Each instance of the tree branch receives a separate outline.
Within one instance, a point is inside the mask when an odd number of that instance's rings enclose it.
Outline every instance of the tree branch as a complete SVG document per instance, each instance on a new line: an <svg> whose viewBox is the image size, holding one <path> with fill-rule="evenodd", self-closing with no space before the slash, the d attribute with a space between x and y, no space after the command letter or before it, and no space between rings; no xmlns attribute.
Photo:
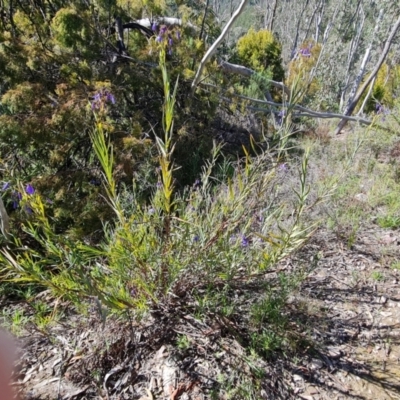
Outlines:
<svg viewBox="0 0 400 400"><path fill-rule="evenodd" d="M300 113L295 113L295 116L305 116L314 118L333 119L346 119L346 121L352 121L360 123L366 125L372 124L372 121L361 117L356 117L348 116L341 114L327 112L323 112L315 111L299 105L295 105L291 107ZM272 107L280 109L288 106L287 104L274 102L272 101L255 99L243 95L235 94L230 94L235 97L255 103L272 106ZM248 108L254 111L265 112L270 111L261 108L257 108L249 106ZM202 86L210 87L219 89L216 85L207 83L201 83ZM221 97L221 99L225 101L233 101L226 97Z"/></svg>
<svg viewBox="0 0 400 400"><path fill-rule="evenodd" d="M249 68L239 65L230 63L225 61L220 61L219 66L224 72L236 74L240 74L240 75L249 77L256 73L255 71ZM290 95L290 89L281 82L279 82L272 80L268 80L272 87L273 86L279 89L284 91L285 94Z"/></svg>
<svg viewBox="0 0 400 400"><path fill-rule="evenodd" d="M239 6L230 19L224 28L221 34L211 46L203 57L201 61L191 86L193 92L197 86L200 80L205 65L215 52L220 43L223 41L229 30L232 25L242 12L247 4L248 0L243 0Z"/></svg>

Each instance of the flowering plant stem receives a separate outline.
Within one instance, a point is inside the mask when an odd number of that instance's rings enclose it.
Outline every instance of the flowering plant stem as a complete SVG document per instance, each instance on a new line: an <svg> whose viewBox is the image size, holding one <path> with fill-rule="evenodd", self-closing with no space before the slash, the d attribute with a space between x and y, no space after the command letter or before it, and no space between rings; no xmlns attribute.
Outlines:
<svg viewBox="0 0 400 400"><path fill-rule="evenodd" d="M171 158L174 148L172 145L173 121L176 95L178 84L178 80L177 78L173 92L171 93L170 83L166 67L165 58L165 49L160 50L160 65L163 79L164 95L163 120L164 140L156 136L156 142L159 155L159 160L161 172L163 199L163 207L167 217L171 214L173 203L172 197L173 195L173 167Z"/></svg>

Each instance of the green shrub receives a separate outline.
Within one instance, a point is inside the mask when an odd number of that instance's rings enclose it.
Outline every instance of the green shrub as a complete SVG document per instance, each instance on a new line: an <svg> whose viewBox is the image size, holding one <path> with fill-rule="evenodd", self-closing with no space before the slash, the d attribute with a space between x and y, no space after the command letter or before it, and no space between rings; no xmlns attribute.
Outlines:
<svg viewBox="0 0 400 400"><path fill-rule="evenodd" d="M245 65L253 69L258 72L262 72L270 69L273 79L277 81L283 81L284 77L284 70L282 65L281 52L281 45L274 36L273 33L267 30L254 31L254 29L250 29L248 33L239 39L237 45L237 52L241 62Z"/></svg>
<svg viewBox="0 0 400 400"><path fill-rule="evenodd" d="M215 146L210 161L204 166L200 181L182 192L177 192L174 187L172 154L174 150L173 135L173 120L177 88L171 89L165 63L165 52L161 50L161 66L164 90L163 120L164 136L156 138L159 157L159 181L154 190L150 205L145 207L139 200L135 187L131 193L129 209L125 208L118 193L114 170L114 153L109 133L105 129L99 113L96 117L96 126L91 136L94 149L102 168L108 202L116 216L115 226L105 225L105 242L95 247L54 232L51 221L46 214L46 205L38 193L24 193L21 202L22 209L30 210L30 216L22 228L36 243L35 247L23 248L19 239L15 237L15 249L2 249L0 257L2 268L0 274L3 279L19 282L32 282L51 289L54 295L67 298L79 305L84 299L93 300L115 312L134 309L138 314L173 301L174 297L199 292L198 298L208 295L200 288L210 288L218 307L223 307L222 298L216 295L221 288L227 288L238 280L251 281L304 244L315 227L304 222L302 216L306 207L309 189L306 183L308 155L304 156L300 173L299 188L295 193L294 199L285 201L279 194L278 177L282 168L278 161L284 149L280 148L264 152L253 158L248 155L240 162L228 165L218 174L218 183L213 177L220 148Z"/></svg>

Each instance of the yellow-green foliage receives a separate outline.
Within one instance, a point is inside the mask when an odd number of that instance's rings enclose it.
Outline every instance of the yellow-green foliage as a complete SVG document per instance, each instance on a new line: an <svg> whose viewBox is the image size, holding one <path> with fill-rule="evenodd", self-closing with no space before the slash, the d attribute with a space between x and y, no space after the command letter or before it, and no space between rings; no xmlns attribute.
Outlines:
<svg viewBox="0 0 400 400"><path fill-rule="evenodd" d="M300 50L294 59L289 64L289 71L286 83L289 87L295 86L296 90L303 95L312 96L319 90L319 84L317 79L311 77L310 75L317 62L321 49L321 45L312 40L307 40L301 44Z"/></svg>
<svg viewBox="0 0 400 400"><path fill-rule="evenodd" d="M85 38L85 33L87 30L85 21L81 17L75 9L71 8L62 8L55 16L52 22L52 27L56 35L57 41L62 45L66 47L73 47L84 41L86 39L91 39L88 37Z"/></svg>
<svg viewBox="0 0 400 400"><path fill-rule="evenodd" d="M389 107L393 106L395 92L400 88L400 65L395 65L394 67L390 67L388 64L384 63L381 67L377 74L371 94L367 102L365 109L366 112L371 112L376 110L377 103ZM366 90L363 95L363 100L369 91Z"/></svg>
<svg viewBox="0 0 400 400"><path fill-rule="evenodd" d="M163 85L160 72L154 65L158 60L159 48L163 45L168 52L167 61L172 83L180 76L182 80L177 95L177 105L174 122L175 147L174 160L176 166L182 166L174 177L180 185L193 182L198 175L204 157L213 140L206 126L211 122L217 100L205 93L199 93L194 99L188 99L190 81L206 47L204 40L198 38L198 32L187 26L166 26L162 43L156 41L161 25L150 39L133 29L124 33L125 46L130 57L138 63L119 58L110 63L116 47L116 37L108 28L114 25L113 15L119 16L124 23L139 18L166 15L164 0L94 0L89 8L79 1L71 0L68 4L55 2L50 6L35 2L16 3L9 13L0 19L0 74L2 78L0 94L0 158L2 162L1 180L11 182L11 189L3 196L7 208L11 213L13 205L12 191L18 181L31 182L37 191L48 199L49 214L56 222L58 230L79 236L81 231L90 234L100 228L102 221L110 219L110 207L104 199L105 194L98 163L94 157L89 135L93 125L94 113L101 122L115 153L115 176L119 189L123 185L131 185L134 177L142 183L145 175L147 181L139 191L142 201L146 201L157 182L154 164L154 138L163 134L158 117L163 105L162 91ZM181 5L178 14L185 21L191 18L191 22L200 25L203 21L203 9L201 5ZM206 17L207 38L214 37L217 30L214 16L209 12ZM25 215L19 206L11 218L24 220ZM216 72L218 66L208 65L207 73Z"/></svg>
<svg viewBox="0 0 400 400"><path fill-rule="evenodd" d="M248 33L238 40L237 47L238 56L243 64L252 68L258 72L262 72L268 69L271 69L273 80L282 81L284 77L284 71L282 66L281 51L281 46L274 36L273 33L267 30L261 30L257 32L253 29L250 29Z"/></svg>

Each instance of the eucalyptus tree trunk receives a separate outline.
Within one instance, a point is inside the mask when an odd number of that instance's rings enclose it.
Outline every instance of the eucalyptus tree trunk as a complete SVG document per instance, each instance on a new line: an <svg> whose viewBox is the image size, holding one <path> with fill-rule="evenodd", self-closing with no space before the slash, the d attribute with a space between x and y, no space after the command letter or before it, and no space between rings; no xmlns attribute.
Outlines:
<svg viewBox="0 0 400 400"><path fill-rule="evenodd" d="M394 24L388 37L386 41L380 57L372 72L371 73L361 86L357 93L350 97L349 101L344 114L346 116L351 116L356 107L364 92L375 78L385 60L387 56L396 34L400 27L400 15ZM339 123L335 131L335 134L340 134L347 122L347 119L342 119ZM360 71L360 73L364 71L364 63L363 61ZM358 76L359 82L361 81L360 76ZM365 55L364 60L367 59ZM359 85L355 89L356 91ZM368 48L366 54L367 56Z"/></svg>

